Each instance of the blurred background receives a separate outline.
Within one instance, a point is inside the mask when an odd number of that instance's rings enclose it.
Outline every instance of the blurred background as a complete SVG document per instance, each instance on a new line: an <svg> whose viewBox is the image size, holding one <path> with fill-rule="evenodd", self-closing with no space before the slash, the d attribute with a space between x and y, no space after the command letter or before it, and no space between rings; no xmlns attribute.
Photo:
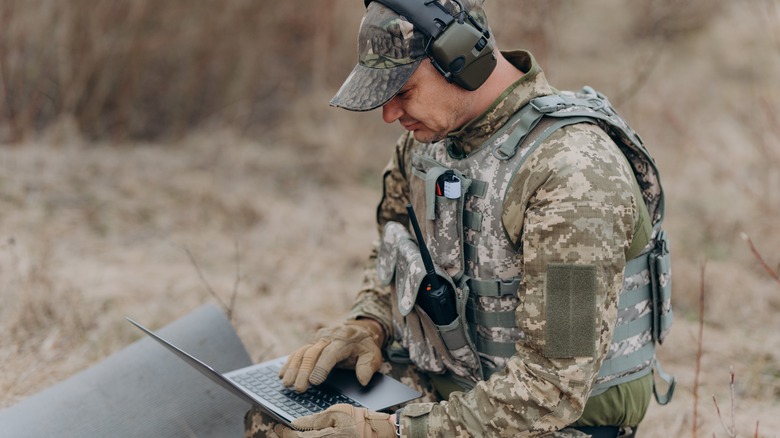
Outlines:
<svg viewBox="0 0 780 438"><path fill-rule="evenodd" d="M356 35L364 4L358 0L284 1L0 0L0 325L1 407L8 406L102 359L138 338L124 315L158 328L207 302L226 308L254 361L290 352L315 330L343 318L360 284L362 264L376 235L373 213L381 192L379 174L401 129L383 124L379 112L352 113L328 107L328 101L356 62ZM665 367L679 378L677 393L671 407L652 406L642 436L729 435L722 426L711 396L715 394L727 426L730 422L730 366L734 369L735 424L740 434L771 436L780 428L780 277L780 123L780 0L590 0L486 0L486 10L500 49L531 49L554 87L573 90L589 84L606 95L643 138L659 165L667 195L667 228L672 236L675 326L659 354Z"/></svg>

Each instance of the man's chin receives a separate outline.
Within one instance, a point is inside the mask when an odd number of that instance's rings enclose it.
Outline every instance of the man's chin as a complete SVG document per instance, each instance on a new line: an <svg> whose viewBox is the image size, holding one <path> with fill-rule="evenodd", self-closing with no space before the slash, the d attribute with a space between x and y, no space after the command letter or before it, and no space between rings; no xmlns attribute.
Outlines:
<svg viewBox="0 0 780 438"><path fill-rule="evenodd" d="M445 136L440 134L425 130L418 130L413 130L413 136L415 140L421 143L433 143L442 140Z"/></svg>

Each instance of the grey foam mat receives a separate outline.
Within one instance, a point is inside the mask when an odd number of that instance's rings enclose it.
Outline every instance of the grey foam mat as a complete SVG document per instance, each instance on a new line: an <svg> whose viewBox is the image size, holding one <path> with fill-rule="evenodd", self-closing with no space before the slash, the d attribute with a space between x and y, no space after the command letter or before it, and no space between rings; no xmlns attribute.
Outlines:
<svg viewBox="0 0 780 438"><path fill-rule="evenodd" d="M145 336L140 340L87 369L0 412L0 437L187 437L243 437L243 416L249 407L247 403L212 382L149 337ZM250 365L251 359L230 323L221 311L212 306L203 306L160 330L150 327L163 337L208 364L221 373ZM143 319L128 314L144 325Z"/></svg>

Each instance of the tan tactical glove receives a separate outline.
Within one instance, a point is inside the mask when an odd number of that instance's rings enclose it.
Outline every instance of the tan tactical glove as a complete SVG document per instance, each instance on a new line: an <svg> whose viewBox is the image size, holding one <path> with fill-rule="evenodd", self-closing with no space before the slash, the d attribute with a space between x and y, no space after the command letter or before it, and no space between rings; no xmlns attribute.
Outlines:
<svg viewBox="0 0 780 438"><path fill-rule="evenodd" d="M293 421L296 431L280 424L274 427L274 432L282 438L315 438L332 436L337 437L360 438L394 438L396 434L394 425L389 422L390 415L371 411L365 408L360 408L347 404L337 404L320 413L299 418Z"/></svg>
<svg viewBox="0 0 780 438"><path fill-rule="evenodd" d="M297 392L304 392L310 385L318 385L324 382L331 370L336 366L342 368L355 369L358 380L362 385L367 385L374 373L378 371L382 363L381 347L384 335L381 327L376 321L361 319L347 321L343 325L331 328L321 329L314 337L313 343L305 345L293 353L282 368L279 374L285 386L293 386Z"/></svg>

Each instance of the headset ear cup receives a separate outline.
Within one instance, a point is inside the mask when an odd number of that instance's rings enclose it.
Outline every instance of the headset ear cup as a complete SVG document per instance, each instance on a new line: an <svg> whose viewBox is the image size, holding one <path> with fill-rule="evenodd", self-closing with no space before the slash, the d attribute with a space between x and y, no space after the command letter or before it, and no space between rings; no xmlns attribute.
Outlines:
<svg viewBox="0 0 780 438"><path fill-rule="evenodd" d="M481 86L494 70L496 63L496 59L491 42L485 34L471 25L454 21L437 39L431 42L429 52L437 67L447 79L470 91L474 91Z"/></svg>
<svg viewBox="0 0 780 438"><path fill-rule="evenodd" d="M453 81L468 91L473 91L479 88L487 79L495 68L497 61L494 53L492 51L479 57L466 66L461 74L453 77Z"/></svg>
<svg viewBox="0 0 780 438"><path fill-rule="evenodd" d="M464 12L452 16L437 1L403 0L373 0L379 2L408 20L420 31L429 38L427 52L437 70L450 82L454 82L466 90L473 91L480 87L490 75L496 66L496 57L487 31L482 29L478 23ZM364 0L367 6L372 0Z"/></svg>

